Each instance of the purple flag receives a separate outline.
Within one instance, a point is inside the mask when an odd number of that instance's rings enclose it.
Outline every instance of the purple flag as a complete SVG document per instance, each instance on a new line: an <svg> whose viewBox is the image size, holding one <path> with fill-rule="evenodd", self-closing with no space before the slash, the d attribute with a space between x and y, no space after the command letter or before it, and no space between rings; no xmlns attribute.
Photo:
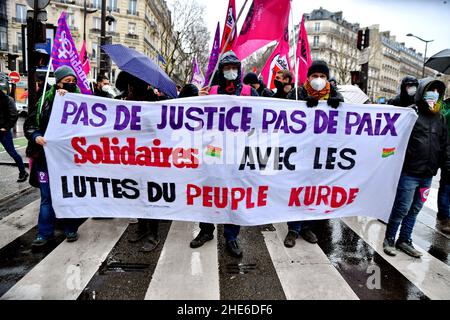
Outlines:
<svg viewBox="0 0 450 320"><path fill-rule="evenodd" d="M205 79L198 65L196 58L194 57L192 62L193 66L191 82L193 84L199 89L201 89L205 81Z"/></svg>
<svg viewBox="0 0 450 320"><path fill-rule="evenodd" d="M54 70L63 65L71 66L77 76L77 84L83 94L92 94L92 93L89 87L89 82L86 73L84 72L82 63L69 29L67 25L66 17L66 13L62 12L60 17L58 20L58 26L52 49L52 54L53 68Z"/></svg>
<svg viewBox="0 0 450 320"><path fill-rule="evenodd" d="M220 55L220 23L218 22L216 30L215 37L213 45L210 56L208 67L206 74L206 79L205 84L209 84L210 82L210 77L211 77L217 63L219 55Z"/></svg>

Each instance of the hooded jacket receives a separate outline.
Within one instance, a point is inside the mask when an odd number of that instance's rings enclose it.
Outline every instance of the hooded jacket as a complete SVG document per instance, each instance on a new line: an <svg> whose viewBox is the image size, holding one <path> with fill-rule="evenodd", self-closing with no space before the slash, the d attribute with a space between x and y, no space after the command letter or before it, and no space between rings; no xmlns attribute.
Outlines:
<svg viewBox="0 0 450 320"><path fill-rule="evenodd" d="M219 63L217 75L214 78L214 82L217 81L218 86L218 94L224 94L240 96L242 91L241 68L241 63L233 51L229 51L224 53ZM234 64L238 66L238 77L234 80L229 80L225 79L223 72L224 65ZM251 91L251 96L259 96L255 89L252 86Z"/></svg>
<svg viewBox="0 0 450 320"><path fill-rule="evenodd" d="M412 106L418 111L418 118L414 126L410 136L403 165L402 172L409 175L424 178L430 178L437 174L438 167L450 168L449 164L448 135L448 130L444 116L439 112L434 114L429 110L428 106L423 97L428 88L433 84L439 87L440 101L442 99L445 89L445 83L431 78L427 78L420 81L415 97L415 105Z"/></svg>
<svg viewBox="0 0 450 320"><path fill-rule="evenodd" d="M413 105L415 102L415 96L409 96L406 90L406 86L418 86L419 84L418 80L414 77L410 76L405 76L402 80L400 87L400 92L397 96L387 102L391 105L398 106L407 107Z"/></svg>
<svg viewBox="0 0 450 320"><path fill-rule="evenodd" d="M57 88L57 83L51 87L51 89L46 92L45 96L40 98L34 108L30 110L24 124L24 132L25 136L28 140L28 145L26 151L27 157L32 157L35 159L45 159L43 147L35 143L36 137L40 136L44 136L47 128L50 117ZM77 85L75 93L81 93ZM41 102L42 98L44 100L41 109Z"/></svg>

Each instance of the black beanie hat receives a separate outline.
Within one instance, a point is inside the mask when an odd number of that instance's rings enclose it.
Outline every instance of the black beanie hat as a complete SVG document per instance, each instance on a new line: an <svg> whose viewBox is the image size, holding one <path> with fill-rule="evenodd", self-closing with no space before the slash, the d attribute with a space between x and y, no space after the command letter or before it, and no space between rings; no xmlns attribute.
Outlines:
<svg viewBox="0 0 450 320"><path fill-rule="evenodd" d="M326 62L322 60L316 60L315 62L314 60L308 70L307 76L309 77L312 74L317 72L325 74L327 77L328 80L329 78L329 70L328 66Z"/></svg>
<svg viewBox="0 0 450 320"><path fill-rule="evenodd" d="M194 96L198 96L199 92L198 88L193 84L186 84L181 90L179 94L178 98L182 98Z"/></svg>
<svg viewBox="0 0 450 320"><path fill-rule="evenodd" d="M250 72L246 74L243 80L244 84L250 85L251 84L255 84L259 83L258 78L256 74L252 72Z"/></svg>

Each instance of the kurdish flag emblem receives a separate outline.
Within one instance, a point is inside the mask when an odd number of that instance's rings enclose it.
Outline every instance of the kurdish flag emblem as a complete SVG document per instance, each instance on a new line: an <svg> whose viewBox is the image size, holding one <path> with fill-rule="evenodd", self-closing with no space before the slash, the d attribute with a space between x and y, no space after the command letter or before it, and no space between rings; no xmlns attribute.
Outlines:
<svg viewBox="0 0 450 320"><path fill-rule="evenodd" d="M212 156L210 157L215 157L220 158L221 156L222 150L223 149L219 147L215 147L211 145L209 145L207 146L206 155Z"/></svg>
<svg viewBox="0 0 450 320"><path fill-rule="evenodd" d="M382 157L384 158L388 157L392 155L394 155L394 154L396 150L395 146L394 148L383 148Z"/></svg>

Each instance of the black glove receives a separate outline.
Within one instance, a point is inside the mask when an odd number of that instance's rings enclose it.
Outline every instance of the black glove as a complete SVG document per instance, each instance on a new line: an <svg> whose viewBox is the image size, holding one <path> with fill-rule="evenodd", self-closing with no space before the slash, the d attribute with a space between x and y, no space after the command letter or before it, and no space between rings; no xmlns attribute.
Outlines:
<svg viewBox="0 0 450 320"><path fill-rule="evenodd" d="M338 107L340 103L340 99L335 97L331 97L327 100L327 104L333 108L335 109L338 108Z"/></svg>
<svg viewBox="0 0 450 320"><path fill-rule="evenodd" d="M318 104L318 100L315 98L311 96L307 96L305 102L306 100L306 104L308 108L316 107Z"/></svg>

